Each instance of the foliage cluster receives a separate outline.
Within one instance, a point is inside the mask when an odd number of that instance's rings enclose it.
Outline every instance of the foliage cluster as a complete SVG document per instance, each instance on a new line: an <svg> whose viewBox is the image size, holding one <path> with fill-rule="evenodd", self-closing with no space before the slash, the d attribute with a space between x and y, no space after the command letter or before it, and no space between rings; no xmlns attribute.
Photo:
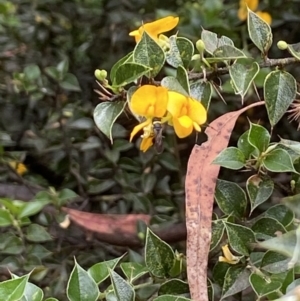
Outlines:
<svg viewBox="0 0 300 301"><path fill-rule="evenodd" d="M287 293L293 295L298 284L299 255L296 251L300 240L298 225L299 159L300 155L296 132L287 123L284 115L298 94L297 71L294 66L298 63L300 55L297 40L286 32L294 26L286 20L297 22L296 2L277 1L260 3L261 9L272 14L272 28L254 12L249 11L247 26L238 19L238 5L221 1L186 1L182 3L146 1L120 5L119 1L50 1L3 1L0 5L1 57L0 144L1 148L0 223L1 227L0 260L1 273L0 300L149 300L190 300L186 271L190 268L179 244L176 252L142 223L137 227L141 241L145 240L145 252L120 249L105 245L95 237L86 239L86 234L68 221L61 209L68 204L85 211L104 213L152 213L154 227L173 225L184 218L184 179L188 157L196 137L177 140L172 128L167 126L163 137L164 152L158 156L153 148L142 154L139 150L139 138L135 144L128 141L131 129L143 119L132 116L127 106L140 83L159 85L201 102L207 111L210 120L257 98L265 100L266 113L248 112L249 122L242 116L230 146L216 157L214 163L231 170L247 170L242 174L224 171L216 184L215 199L218 207L213 216L208 289L210 300L237 297L278 299ZM179 34L170 35L165 49L145 31L136 47L128 34L131 29L140 25L141 15L152 20L154 6L158 17L176 11L180 17ZM99 77L101 104L93 94L94 68L111 69L109 83L104 74ZM291 59L274 60L268 58L281 56L282 50L289 50ZM296 101L293 105L294 118L299 116ZM94 126L93 111L96 106L94 117L99 130ZM12 182L15 191L7 192ZM274 132L282 135L280 139L274 138ZM285 195L284 205L277 202ZM276 15L284 7L285 15ZM281 42L276 49L278 40L286 40L290 43ZM227 100L226 107L219 98ZM116 64L116 57L122 57Z"/></svg>

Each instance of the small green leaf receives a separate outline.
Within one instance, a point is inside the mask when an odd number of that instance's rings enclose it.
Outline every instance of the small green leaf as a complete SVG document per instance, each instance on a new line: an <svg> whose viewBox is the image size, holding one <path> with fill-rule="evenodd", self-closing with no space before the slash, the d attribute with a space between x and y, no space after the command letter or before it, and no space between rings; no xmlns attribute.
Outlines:
<svg viewBox="0 0 300 301"><path fill-rule="evenodd" d="M224 167L235 170L240 169L244 166L246 161L243 152L239 149L235 147L229 147L225 149L213 160L213 164L216 164L221 166Z"/></svg>
<svg viewBox="0 0 300 301"><path fill-rule="evenodd" d="M31 283L27 282L24 293L23 297L19 300L22 301L42 301L43 299L44 294L42 290L42 289L35 285Z"/></svg>
<svg viewBox="0 0 300 301"><path fill-rule="evenodd" d="M164 77L161 82L161 86L162 86L168 89L168 90L177 92L186 96L188 96L188 94L186 90L184 89L176 78L172 76L166 76L168 77Z"/></svg>
<svg viewBox="0 0 300 301"><path fill-rule="evenodd" d="M120 264L120 267L122 271L131 284L132 283L136 280L149 272L147 268L143 265L139 263L133 262L125 262Z"/></svg>
<svg viewBox="0 0 300 301"><path fill-rule="evenodd" d="M110 276L113 288L114 288L114 291L118 300L119 301L134 301L135 299L135 292L132 286L120 276L115 272L112 270L110 270Z"/></svg>
<svg viewBox="0 0 300 301"><path fill-rule="evenodd" d="M52 239L52 238L45 228L37 224L36 224L33 223L28 226L27 231L26 238L30 241L34 242L38 242L51 241Z"/></svg>
<svg viewBox="0 0 300 301"><path fill-rule="evenodd" d="M0 283L0 300L11 301L17 301L21 299L24 294L26 286L28 282L29 277L29 273L27 275L14 279L7 280Z"/></svg>
<svg viewBox="0 0 300 301"><path fill-rule="evenodd" d="M276 281L268 281L263 277L254 273L252 273L249 279L251 285L254 291L259 298L260 298L273 292L279 291L280 288L282 284L280 282Z"/></svg>
<svg viewBox="0 0 300 301"><path fill-rule="evenodd" d="M187 68L190 62L194 52L194 47L192 43L192 42L187 39L182 37L178 37L174 35L169 38L170 47L169 51L166 52L166 59L167 63L176 68L181 65Z"/></svg>
<svg viewBox="0 0 300 301"><path fill-rule="evenodd" d="M118 68L122 65L127 62L132 62L133 60L133 52L131 52L129 53L114 64L110 71L110 78L113 84L114 83L115 83L116 72Z"/></svg>
<svg viewBox="0 0 300 301"><path fill-rule="evenodd" d="M81 89L79 83L77 79L74 74L68 73L64 76L64 77L62 81L59 82L60 87L69 91L73 91L77 92L81 91Z"/></svg>
<svg viewBox="0 0 300 301"><path fill-rule="evenodd" d="M113 84L115 86L124 86L138 79L144 75L148 74L151 70L152 69L144 65L131 62L127 62L119 66L115 73L115 76Z"/></svg>
<svg viewBox="0 0 300 301"><path fill-rule="evenodd" d="M288 208L287 207L285 202L285 198L284 198L280 201L286 205L280 204L278 204L269 208L268 210L263 213L263 217L264 216L270 217L275 219L279 222L285 227L287 227L293 222L294 218L294 213Z"/></svg>
<svg viewBox="0 0 300 301"><path fill-rule="evenodd" d="M50 203L50 201L48 200L37 200L39 201L34 201L28 202L23 206L18 215L18 218L22 218L31 216L36 214L41 211L44 207Z"/></svg>
<svg viewBox="0 0 300 301"><path fill-rule="evenodd" d="M126 102L122 101L118 101L114 102L105 102L98 104L94 111L94 119L97 126L100 130L101 131L110 139L111 143L113 142L112 133L112 128L114 123L124 110L126 105Z"/></svg>
<svg viewBox="0 0 300 301"><path fill-rule="evenodd" d="M252 41L263 54L266 55L272 44L273 38L271 28L267 23L256 14L248 8L248 16L247 21L249 36Z"/></svg>
<svg viewBox="0 0 300 301"><path fill-rule="evenodd" d="M264 248L265 249L274 251L292 258L296 245L297 240L296 236L296 232L297 231L293 230L288 232L270 239L266 240L262 242L258 242L257 246L260 248Z"/></svg>
<svg viewBox="0 0 300 301"><path fill-rule="evenodd" d="M57 66L57 69L60 73L62 78L63 77L67 74L67 72L69 69L69 64L68 59L64 59L64 60L60 62Z"/></svg>
<svg viewBox="0 0 300 301"><path fill-rule="evenodd" d="M58 205L61 206L65 205L68 201L74 199L78 197L78 193L77 195L74 191L67 188L63 188L58 194L58 197L59 201Z"/></svg>
<svg viewBox="0 0 300 301"><path fill-rule="evenodd" d="M26 77L29 81L33 81L39 79L41 76L41 72L40 68L36 65L32 64L31 65L27 65L24 69L24 73Z"/></svg>
<svg viewBox="0 0 300 301"><path fill-rule="evenodd" d="M186 70L182 65L178 66L177 71L176 78L181 86L182 86L187 93L190 94L190 88L188 79L188 75Z"/></svg>
<svg viewBox="0 0 300 301"><path fill-rule="evenodd" d="M273 251L267 251L264 255L261 262L261 266L260 264L261 269L267 272L272 274L276 274L284 272L288 270L288 264L290 260L290 259L283 255Z"/></svg>
<svg viewBox="0 0 300 301"><path fill-rule="evenodd" d="M245 157L245 161L246 160L250 158L252 154L259 155L254 152L256 152L255 147L250 144L248 139L249 135L249 130L248 130L245 132L239 137L237 145L238 147L243 153Z"/></svg>
<svg viewBox="0 0 300 301"><path fill-rule="evenodd" d="M231 60L240 58L244 58L246 57L244 53L242 51L235 47L230 45L224 45L220 46L214 51L213 56L224 59L225 60Z"/></svg>
<svg viewBox="0 0 300 301"><path fill-rule="evenodd" d="M3 227L7 226L12 225L12 218L9 213L6 209L1 209L0 207L0 226Z"/></svg>
<svg viewBox="0 0 300 301"><path fill-rule="evenodd" d="M250 129L248 135L248 140L250 144L254 147L261 153L265 151L268 147L270 142L270 135L268 131L263 127L262 126L251 123L250 124Z"/></svg>
<svg viewBox="0 0 300 301"><path fill-rule="evenodd" d="M53 66L49 66L51 67L46 67L45 69L45 73L50 77L55 80L58 81L62 78L60 73L58 69L57 71L57 68Z"/></svg>
<svg viewBox="0 0 300 301"><path fill-rule="evenodd" d="M249 197L251 206L251 210L250 215L256 207L268 200L268 199L272 194L274 187L274 183L271 178L267 177L263 177L259 175L254 175L249 178L248 179L246 185L247 192Z"/></svg>
<svg viewBox="0 0 300 301"><path fill-rule="evenodd" d="M282 203L286 205L287 207L298 215L300 215L300 194L296 194L296 195L283 198L282 201Z"/></svg>
<svg viewBox="0 0 300 301"><path fill-rule="evenodd" d="M266 156L263 161L263 164L266 169L273 172L295 172L296 174L296 170L294 168L291 158L289 154L286 150L280 149L275 149L269 152L268 152Z"/></svg>
<svg viewBox="0 0 300 301"><path fill-rule="evenodd" d="M141 39L134 49L133 56L134 62L141 65L149 67L150 71L148 76L146 73L146 76L151 77L155 77L159 72L163 66L165 61L165 54L162 48L148 35L146 31L144 31Z"/></svg>
<svg viewBox="0 0 300 301"><path fill-rule="evenodd" d="M297 44L287 44L287 49L290 53L293 56L297 59L300 60L300 43L295 43Z"/></svg>
<svg viewBox="0 0 300 301"><path fill-rule="evenodd" d="M229 215L233 215L241 218L244 214L247 206L247 202L246 195L242 188L235 183L223 180L218 179L215 192L215 198L217 203L219 207L225 214Z"/></svg>
<svg viewBox="0 0 300 301"><path fill-rule="evenodd" d="M7 240L7 241L4 248L3 249L1 253L6 254L10 254L17 255L22 253L24 248L22 241L19 237L13 236Z"/></svg>
<svg viewBox="0 0 300 301"><path fill-rule="evenodd" d="M296 80L292 75L287 72L281 70L277 70L268 74L265 80L264 85L264 95L267 111L271 125L274 126L282 117L286 112L288 108L295 98L297 89L296 86Z"/></svg>
<svg viewBox="0 0 300 301"><path fill-rule="evenodd" d="M203 41L205 45L205 49L209 54L213 55L213 53L217 48L221 46L226 45L234 46L234 45L233 41L229 38L225 36L221 36L221 38L218 38L217 34L213 32L203 29L201 34L201 38Z"/></svg>
<svg viewBox="0 0 300 301"><path fill-rule="evenodd" d="M93 279L75 260L75 265L72 271L68 282L67 289L67 295L69 300L72 301L95 301L98 299L99 293L99 289L97 285Z"/></svg>
<svg viewBox="0 0 300 301"><path fill-rule="evenodd" d="M235 61L229 68L229 72L236 95L237 94L241 95L242 101L243 102L244 97L249 89L252 83L259 71L259 65L251 59L245 58L240 58Z"/></svg>
<svg viewBox="0 0 300 301"><path fill-rule="evenodd" d="M227 233L229 242L232 249L236 252L240 254L245 256L249 256L249 250L251 246L252 243L255 243L255 236L252 230L248 228L241 225L225 222L225 226Z"/></svg>
<svg viewBox="0 0 300 301"><path fill-rule="evenodd" d="M209 82L194 82L196 83L192 83L190 87L190 95L195 99L199 101L201 101L202 105L204 106L207 111L209 108L210 103L213 89L212 88L212 84Z"/></svg>
<svg viewBox="0 0 300 301"><path fill-rule="evenodd" d="M189 293L189 288L188 283L183 281L179 279L172 279L168 280L162 284L158 292L159 295L168 294L172 294L176 295L185 294Z"/></svg>
<svg viewBox="0 0 300 301"><path fill-rule="evenodd" d="M249 278L250 272L249 270L243 267L239 267L233 266L228 269L226 273L222 290L222 296L221 300L245 290L246 289L250 286L249 282Z"/></svg>
<svg viewBox="0 0 300 301"><path fill-rule="evenodd" d="M146 265L152 274L157 277L167 277L169 274L169 272L172 268L175 260L175 256L173 250L168 244L163 241L148 228L147 229L146 237L145 252L145 259Z"/></svg>
<svg viewBox="0 0 300 301"><path fill-rule="evenodd" d="M123 257L123 256L110 260L106 261L95 264L90 268L88 270L89 275L94 279L97 284L99 284L105 280L109 277L109 271L110 269L113 270L119 262Z"/></svg>

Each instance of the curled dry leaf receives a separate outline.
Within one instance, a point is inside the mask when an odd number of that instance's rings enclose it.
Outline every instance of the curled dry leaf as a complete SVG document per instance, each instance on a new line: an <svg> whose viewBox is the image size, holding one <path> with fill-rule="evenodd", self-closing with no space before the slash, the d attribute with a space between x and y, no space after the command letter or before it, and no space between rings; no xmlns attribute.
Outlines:
<svg viewBox="0 0 300 301"><path fill-rule="evenodd" d="M238 117L249 108L256 106L263 105L265 102L256 102L240 110L228 113L223 115L212 122L205 132L208 136L208 140L200 146L195 145L189 159L185 185L186 193L186 215L187 237L187 269L189 286L192 300L197 301L208 301L207 286L207 267L211 238L211 231L212 213L215 188L220 166L211 163L219 153L227 147L233 128Z"/></svg>
<svg viewBox="0 0 300 301"><path fill-rule="evenodd" d="M137 231L137 222L142 220L145 224L149 225L151 217L150 215L142 214L129 214L125 215L113 214L101 214L85 212L68 208L63 208L64 212L68 213L70 220L79 226L96 234L96 235L101 241L120 246L133 247L140 247L143 245L142 241L138 238ZM184 240L186 237L186 228L184 223L179 223L163 228L156 228L152 229L161 239L169 243Z"/></svg>

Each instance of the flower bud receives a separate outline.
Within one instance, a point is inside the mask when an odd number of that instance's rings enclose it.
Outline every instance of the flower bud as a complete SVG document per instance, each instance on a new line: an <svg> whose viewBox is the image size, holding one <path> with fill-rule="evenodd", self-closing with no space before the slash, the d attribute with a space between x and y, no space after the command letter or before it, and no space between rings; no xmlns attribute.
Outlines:
<svg viewBox="0 0 300 301"><path fill-rule="evenodd" d="M105 80L107 76L107 72L106 70L102 70L96 69L94 73L95 77L100 81L104 81Z"/></svg>
<svg viewBox="0 0 300 301"><path fill-rule="evenodd" d="M196 47L199 52L199 53L203 53L205 49L205 45L203 41L200 39L196 42Z"/></svg>
<svg viewBox="0 0 300 301"><path fill-rule="evenodd" d="M288 48L288 44L284 41L280 40L279 42L278 40L277 47L281 50L286 50Z"/></svg>

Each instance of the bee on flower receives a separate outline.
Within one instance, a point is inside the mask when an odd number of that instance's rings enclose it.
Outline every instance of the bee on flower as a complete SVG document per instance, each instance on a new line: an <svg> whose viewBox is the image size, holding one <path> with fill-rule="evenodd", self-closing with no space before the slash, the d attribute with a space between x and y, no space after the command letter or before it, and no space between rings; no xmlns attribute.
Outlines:
<svg viewBox="0 0 300 301"><path fill-rule="evenodd" d="M162 137L162 124L166 123L174 127L174 131L179 138L183 138L188 136L192 133L194 129L199 132L201 131L200 125L205 124L207 117L207 113L203 105L197 100L174 91L170 91L165 87L150 85L143 85L133 93L130 103L130 108L133 113L143 118L143 121L132 129L130 137L130 142L138 132L142 130L143 131L140 149L144 152L148 150L153 144L161 151Z"/></svg>

